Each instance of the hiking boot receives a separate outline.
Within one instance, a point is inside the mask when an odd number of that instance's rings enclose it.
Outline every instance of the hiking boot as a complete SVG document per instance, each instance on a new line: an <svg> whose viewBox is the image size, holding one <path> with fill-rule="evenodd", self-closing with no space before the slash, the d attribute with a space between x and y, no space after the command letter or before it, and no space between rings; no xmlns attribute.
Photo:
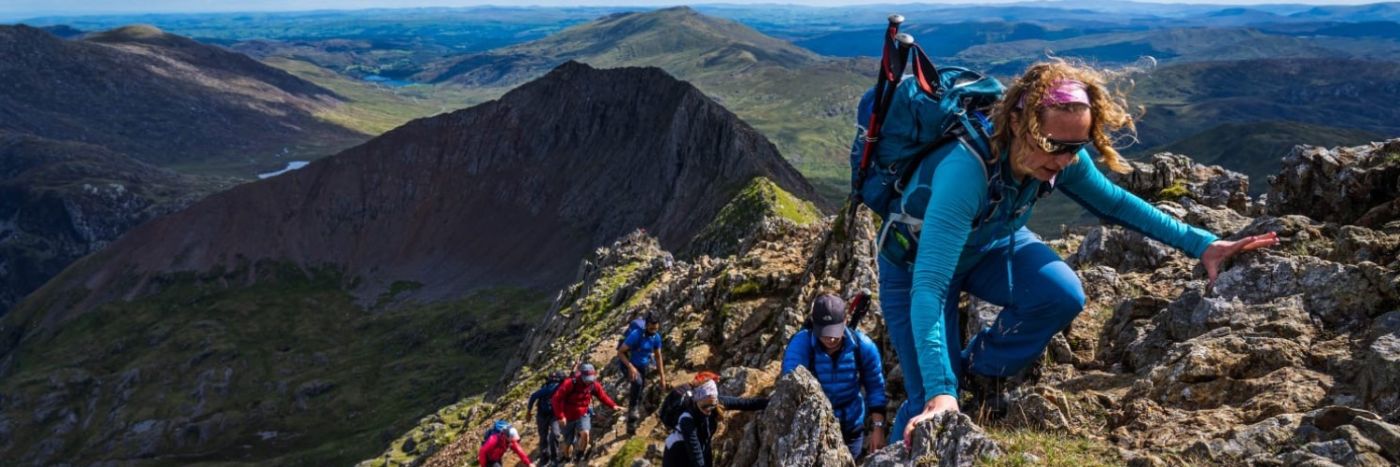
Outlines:
<svg viewBox="0 0 1400 467"><path fill-rule="evenodd" d="M1009 403L1009 393L1012 386L1007 378L986 376L972 373L968 373L963 376L964 388L973 395L969 413L983 420L995 420L1004 417L1008 411Z"/></svg>

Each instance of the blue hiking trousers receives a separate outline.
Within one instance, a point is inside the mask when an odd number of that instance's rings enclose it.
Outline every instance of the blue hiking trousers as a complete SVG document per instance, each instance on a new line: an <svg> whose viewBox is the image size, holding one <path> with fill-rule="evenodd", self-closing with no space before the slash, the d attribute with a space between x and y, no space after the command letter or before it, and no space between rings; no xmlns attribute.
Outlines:
<svg viewBox="0 0 1400 467"><path fill-rule="evenodd" d="M995 377L1011 376L1025 368L1041 354L1054 334L1066 328L1084 307L1085 298L1081 283L1071 268L1033 233L1024 227L1015 232L1015 249L1012 253L1011 273L1015 291L1008 290L1007 239L1001 239L978 254L962 258L948 288L942 310L910 310L912 273L881 258L879 262L881 308L899 360L908 397L897 413L890 434L891 442L899 441L909 420L922 412L925 404L933 396L925 396L918 358L927 353L915 347L911 317L913 313L943 313L946 355L952 356L953 372L960 377L964 371ZM961 290L1003 308L993 325L974 336L966 350L961 349L961 331L958 301Z"/></svg>

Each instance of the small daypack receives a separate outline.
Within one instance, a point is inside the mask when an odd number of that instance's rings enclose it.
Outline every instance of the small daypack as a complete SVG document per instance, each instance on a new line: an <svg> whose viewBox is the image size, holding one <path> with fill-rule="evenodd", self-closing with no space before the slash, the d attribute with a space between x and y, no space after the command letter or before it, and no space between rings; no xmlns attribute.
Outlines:
<svg viewBox="0 0 1400 467"><path fill-rule="evenodd" d="M619 349L623 346L627 337L635 330L645 330L646 323L644 318L638 318L629 322L627 327L618 340L616 348Z"/></svg>
<svg viewBox="0 0 1400 467"><path fill-rule="evenodd" d="M503 420L496 420L493 424L485 433L481 444L483 445L487 444L492 436L503 433L507 433L513 426L507 421Z"/></svg>

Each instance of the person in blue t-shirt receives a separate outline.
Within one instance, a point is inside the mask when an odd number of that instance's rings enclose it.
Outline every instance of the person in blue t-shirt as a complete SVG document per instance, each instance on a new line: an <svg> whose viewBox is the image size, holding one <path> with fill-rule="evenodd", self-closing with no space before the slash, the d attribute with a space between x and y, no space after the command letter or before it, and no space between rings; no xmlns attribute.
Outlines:
<svg viewBox="0 0 1400 467"><path fill-rule="evenodd" d="M887 400L881 355L879 349L868 336L856 329L847 327L846 303L836 295L822 294L815 299L811 309L810 328L799 331L790 340L783 359L781 372L783 376L803 365L818 380L840 423L844 440L853 458L859 459L867 444L872 452L884 447L886 435L885 414ZM865 436L865 421L868 416L871 422L870 437Z"/></svg>
<svg viewBox="0 0 1400 467"><path fill-rule="evenodd" d="M624 370L624 374L630 385L628 404L628 421L634 423L641 418L638 409L645 387L645 381L649 373L654 369L662 388L666 388L665 369L661 353L662 342L659 333L660 324L653 313L646 313L645 318L645 327L641 329L633 329L626 337L618 350L618 357Z"/></svg>

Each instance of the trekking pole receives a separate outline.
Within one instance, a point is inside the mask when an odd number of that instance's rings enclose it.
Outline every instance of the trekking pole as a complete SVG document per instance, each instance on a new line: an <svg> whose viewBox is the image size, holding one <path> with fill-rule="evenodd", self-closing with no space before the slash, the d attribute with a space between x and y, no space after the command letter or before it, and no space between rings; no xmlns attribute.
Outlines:
<svg viewBox="0 0 1400 467"><path fill-rule="evenodd" d="M854 179L847 216L848 226L862 200L861 189L870 165L875 145L879 137L879 129L887 103L886 94L891 95L902 74L908 47L905 43L899 40L900 36L907 36L898 32L900 26L904 21L904 16L892 13L888 18L888 23L882 43L882 52L881 67L873 93L875 99L864 137L865 143L862 149L862 155L857 175Z"/></svg>
<svg viewBox="0 0 1400 467"><path fill-rule="evenodd" d="M885 32L886 36L881 61L881 72L875 82L875 89L871 93L874 97L869 121L865 127L865 145L861 149L861 163L851 189L850 209L846 214L846 218L854 218L856 209L862 202L861 190L865 183L865 176L869 175L869 169L875 162L875 148L879 143L879 134L895 92L904 75L904 67L909 61L909 53L914 44L914 37L899 31L899 26L904 20L903 15L891 14L889 18L889 27ZM853 222L847 221L847 235L855 234L851 230Z"/></svg>

